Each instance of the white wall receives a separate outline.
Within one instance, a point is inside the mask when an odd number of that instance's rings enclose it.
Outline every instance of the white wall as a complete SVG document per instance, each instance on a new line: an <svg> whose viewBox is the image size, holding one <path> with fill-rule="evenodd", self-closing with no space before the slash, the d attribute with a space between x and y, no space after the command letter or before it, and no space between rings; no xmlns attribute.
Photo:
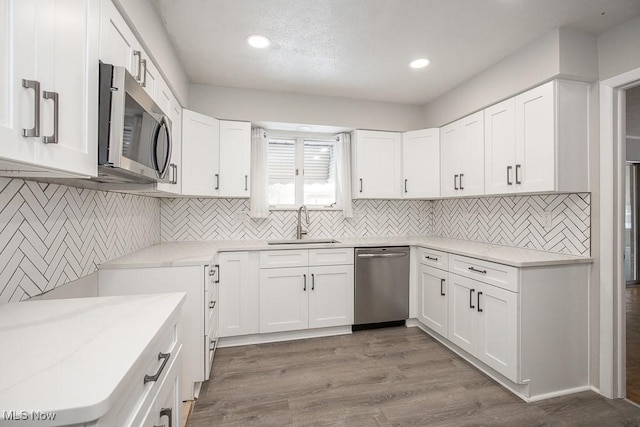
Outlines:
<svg viewBox="0 0 640 427"><path fill-rule="evenodd" d="M640 16L630 20L623 24L607 31L598 37L599 72L600 80L605 80L631 70L640 68Z"/></svg>
<svg viewBox="0 0 640 427"><path fill-rule="evenodd" d="M158 66L179 102L184 106L188 106L189 98L189 79L173 46L164 28L159 14L149 0L113 0L116 5L124 14L130 25L134 27L137 34L144 42L147 52Z"/></svg>
<svg viewBox="0 0 640 427"><path fill-rule="evenodd" d="M191 85L189 108L200 113L221 119L242 120L257 122L275 122L333 126L366 129L397 131L415 130L423 127L422 107L415 105L359 100L344 98L236 88L202 85Z"/></svg>
<svg viewBox="0 0 640 427"><path fill-rule="evenodd" d="M563 77L588 81L596 81L598 71L596 38L591 35L567 29L556 29L502 60L431 102L424 107L424 127L441 126L545 82L554 78Z"/></svg>

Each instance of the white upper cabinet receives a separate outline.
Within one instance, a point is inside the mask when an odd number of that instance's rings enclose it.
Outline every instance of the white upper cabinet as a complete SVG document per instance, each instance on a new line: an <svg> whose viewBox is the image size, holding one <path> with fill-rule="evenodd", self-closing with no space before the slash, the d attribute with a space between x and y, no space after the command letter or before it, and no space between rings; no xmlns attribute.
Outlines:
<svg viewBox="0 0 640 427"><path fill-rule="evenodd" d="M2 173L17 176L55 177L70 174L84 176L97 176L97 100L100 2L96 0L53 0L45 2L4 0L0 2L2 28L0 32L0 73L5 73L0 84L3 92L0 114L0 130L3 140L0 157L9 161L24 162L26 165L1 163Z"/></svg>
<svg viewBox="0 0 640 427"><path fill-rule="evenodd" d="M484 194L484 122L483 111L473 114L441 128L441 196L445 197L458 196L472 196Z"/></svg>
<svg viewBox="0 0 640 427"><path fill-rule="evenodd" d="M135 36L119 12L110 0L104 0L102 3L102 14L100 45L100 58L103 62L126 68L132 75L137 76L139 72L140 60L141 60L138 42Z"/></svg>
<svg viewBox="0 0 640 427"><path fill-rule="evenodd" d="M563 81L552 81L485 110L486 130L485 138L487 194L533 193L548 192L588 192L588 85L584 83Z"/></svg>
<svg viewBox="0 0 640 427"><path fill-rule="evenodd" d="M220 142L220 120L185 109L183 109L182 168L182 194L192 196L219 196L220 184L219 162Z"/></svg>
<svg viewBox="0 0 640 427"><path fill-rule="evenodd" d="M353 167L352 173L353 185L352 198L357 199L395 199L402 198L402 133L391 132L356 130L352 133Z"/></svg>
<svg viewBox="0 0 640 427"><path fill-rule="evenodd" d="M515 186L514 175L516 146L515 141L515 100L512 98L490 107L484 111L485 127L485 194L506 194L515 192Z"/></svg>
<svg viewBox="0 0 640 427"><path fill-rule="evenodd" d="M251 171L251 122L229 121L222 120L220 123L220 191L219 195L222 197L249 197L250 193Z"/></svg>
<svg viewBox="0 0 640 427"><path fill-rule="evenodd" d="M402 133L402 148L403 198L435 198L440 196L440 128L435 128L406 132Z"/></svg>

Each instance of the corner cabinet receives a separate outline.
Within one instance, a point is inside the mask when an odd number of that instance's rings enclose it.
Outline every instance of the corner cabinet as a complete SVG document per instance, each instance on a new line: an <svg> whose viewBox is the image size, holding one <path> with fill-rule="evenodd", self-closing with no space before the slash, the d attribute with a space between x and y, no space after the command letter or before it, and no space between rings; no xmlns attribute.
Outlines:
<svg viewBox="0 0 640 427"><path fill-rule="evenodd" d="M352 325L354 313L354 283L353 248L341 248L337 249L293 250L264 251L260 253L260 333L267 333Z"/></svg>
<svg viewBox="0 0 640 427"><path fill-rule="evenodd" d="M484 116L482 110L441 128L440 135L441 170L440 181L442 197L467 196L484 195Z"/></svg>
<svg viewBox="0 0 640 427"><path fill-rule="evenodd" d="M0 92L4 101L0 105L0 174L7 176L38 177L97 176L97 120L98 68L100 17L100 0L49 1L45 2L4 0L0 4Z"/></svg>
<svg viewBox="0 0 640 427"><path fill-rule="evenodd" d="M402 193L404 198L436 198L440 196L440 128L434 128L405 132L402 135Z"/></svg>
<svg viewBox="0 0 640 427"><path fill-rule="evenodd" d="M485 110L485 134L486 194L538 193L543 192L588 192L588 97L589 85L585 83L554 80L491 107Z"/></svg>
<svg viewBox="0 0 640 427"><path fill-rule="evenodd" d="M357 199L397 199L402 198L401 184L402 180L402 133L392 132L357 130L352 133L352 177L353 181L352 198Z"/></svg>

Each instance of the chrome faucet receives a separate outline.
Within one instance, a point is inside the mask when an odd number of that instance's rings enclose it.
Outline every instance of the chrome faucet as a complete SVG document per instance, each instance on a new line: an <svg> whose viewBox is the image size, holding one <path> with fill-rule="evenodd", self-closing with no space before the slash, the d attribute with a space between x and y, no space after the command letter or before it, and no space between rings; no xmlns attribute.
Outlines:
<svg viewBox="0 0 640 427"><path fill-rule="evenodd" d="M308 231L302 229L302 225L301 221L302 217L302 212L304 209L305 213L305 219L307 227L310 225L309 215L307 207L303 204L298 210L297 224L296 235L296 239L302 239L302 236L308 234Z"/></svg>

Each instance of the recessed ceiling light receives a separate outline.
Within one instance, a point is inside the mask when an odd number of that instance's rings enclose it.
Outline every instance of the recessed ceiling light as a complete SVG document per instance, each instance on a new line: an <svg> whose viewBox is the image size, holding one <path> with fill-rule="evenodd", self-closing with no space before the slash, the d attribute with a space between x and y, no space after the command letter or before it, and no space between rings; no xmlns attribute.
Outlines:
<svg viewBox="0 0 640 427"><path fill-rule="evenodd" d="M423 68L429 65L430 61L428 59L424 58L420 58L420 59L413 60L410 64L410 67L416 69Z"/></svg>
<svg viewBox="0 0 640 427"><path fill-rule="evenodd" d="M311 126L298 126L297 129L301 131L310 131L312 129Z"/></svg>
<svg viewBox="0 0 640 427"><path fill-rule="evenodd" d="M270 46L271 42L270 41L267 37L260 35L251 35L246 38L248 44L253 47L261 49Z"/></svg>

